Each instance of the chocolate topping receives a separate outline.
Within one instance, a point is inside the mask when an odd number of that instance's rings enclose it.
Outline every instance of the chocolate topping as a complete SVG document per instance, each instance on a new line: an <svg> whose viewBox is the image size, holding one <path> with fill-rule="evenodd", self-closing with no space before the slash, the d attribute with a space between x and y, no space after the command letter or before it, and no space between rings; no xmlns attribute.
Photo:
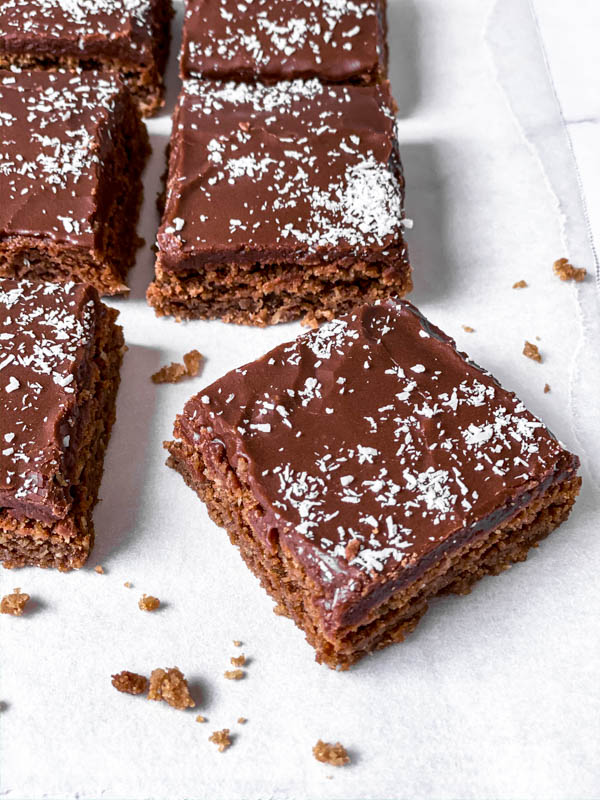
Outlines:
<svg viewBox="0 0 600 800"><path fill-rule="evenodd" d="M385 69L385 9L382 0L247 0L188 0L181 59L181 69L183 77L200 76L224 79L286 79L318 77L327 81L337 82L376 77Z"/></svg>
<svg viewBox="0 0 600 800"><path fill-rule="evenodd" d="M99 179L107 154L112 151L112 132L115 114L123 88L119 78L109 73L24 72L16 74L0 70L0 237L30 235L90 248L104 240L105 233L97 223L101 211L108 201L99 191Z"/></svg>
<svg viewBox="0 0 600 800"><path fill-rule="evenodd" d="M0 54L30 54L39 59L49 59L71 55L78 59L122 58L130 62L143 63L149 60L152 54L152 8L157 3L145 0L0 0Z"/></svg>
<svg viewBox="0 0 600 800"><path fill-rule="evenodd" d="M248 84L200 82L186 81L174 118L165 214L158 236L159 267L169 270L197 268L205 262L224 261L245 264L268 261L309 263L346 257L375 260L395 248L402 250L403 182L395 134L394 108L388 83L373 87L328 87L316 80L283 82L270 87Z"/></svg>
<svg viewBox="0 0 600 800"><path fill-rule="evenodd" d="M37 284L0 278L0 506L8 509L18 518L26 517L46 522L64 519L72 504L69 486L72 481L81 426L82 396L87 386L88 364L87 357L94 340L96 315L100 304L95 289L79 284Z"/></svg>
<svg viewBox="0 0 600 800"><path fill-rule="evenodd" d="M176 435L201 448L206 461L223 452L235 470L239 458L248 463L244 473L263 512L248 521L267 545L279 537L321 587L325 626L349 624L360 605L371 604L415 577L448 550L514 516L536 494L576 471L579 459L565 451L543 424L488 374L455 349L455 343L405 301L369 305L275 349L257 361L233 371L190 400L176 426Z"/></svg>

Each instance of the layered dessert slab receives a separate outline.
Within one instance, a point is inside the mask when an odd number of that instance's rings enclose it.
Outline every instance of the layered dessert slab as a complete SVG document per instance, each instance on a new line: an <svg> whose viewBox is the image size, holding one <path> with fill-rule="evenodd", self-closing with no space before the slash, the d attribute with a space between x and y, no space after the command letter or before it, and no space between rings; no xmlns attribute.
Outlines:
<svg viewBox="0 0 600 800"><path fill-rule="evenodd" d="M125 278L141 242L136 235L136 225L142 198L141 174L149 152L148 134L128 91L116 74L88 72L83 73L27 71L17 74L1 70L0 80L0 276L45 281L78 281L93 284L102 294L115 294L128 291Z"/></svg>
<svg viewBox="0 0 600 800"><path fill-rule="evenodd" d="M204 501L213 520L225 528L247 564L277 603L277 611L292 618L316 650L317 661L342 670L367 654L401 640L414 629L433 598L446 591L465 595L482 576L498 574L518 561L566 519L579 490L578 461L515 396L455 348L455 343L407 302L390 300L362 307L267 353L264 357L231 372L191 399L176 422L168 461Z"/></svg>
<svg viewBox="0 0 600 800"><path fill-rule="evenodd" d="M242 3L235 0L187 0L180 65L182 78L199 77L223 80L274 82L279 80L308 79L316 77L325 82L367 84L379 83L386 78L388 57L386 11L386 0L252 0Z"/></svg>
<svg viewBox="0 0 600 800"><path fill-rule="evenodd" d="M163 220L157 238L156 276L146 295L158 314L186 318L220 317L225 321L261 325L303 317L308 322L331 318L362 301L372 301L395 294L401 296L413 286L404 235L404 183L396 133L394 104L387 83L369 87L324 85L315 79L264 85L188 80L184 85L174 117Z"/></svg>
<svg viewBox="0 0 600 800"><path fill-rule="evenodd" d="M71 2L60 0L0 0L0 69L80 70L117 71L129 88L141 112L146 116L155 113L164 103L163 75L168 55L172 9L170 0L90 0Z"/></svg>
<svg viewBox="0 0 600 800"><path fill-rule="evenodd" d="M0 562L7 568L34 566L55 568L64 571L84 565L95 539L92 515L102 475L104 454L115 417L115 401L124 346L121 328L115 322L118 312L104 305L93 287L80 284L58 284L0 279Z"/></svg>

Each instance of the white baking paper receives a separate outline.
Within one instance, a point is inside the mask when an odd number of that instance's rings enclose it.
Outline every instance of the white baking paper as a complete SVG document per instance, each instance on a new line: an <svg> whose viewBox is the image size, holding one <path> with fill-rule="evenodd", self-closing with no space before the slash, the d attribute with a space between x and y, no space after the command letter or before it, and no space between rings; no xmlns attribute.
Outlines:
<svg viewBox="0 0 600 800"><path fill-rule="evenodd" d="M598 418L600 390L597 297L593 276L580 286L561 283L552 273L553 261L564 255L595 271L570 135L583 187L597 185L598 125L586 125L587 141L566 124L560 113L576 94L577 115L599 117L595 96L579 90L578 53L570 52L571 74L557 44L569 19L556 13L555 3L505 0L389 0L391 77L400 108L400 136L407 177L407 213L416 223L409 236L415 279L414 303L536 412L568 446L583 454L584 490L569 520L523 563L498 578L487 578L468 596L436 600L412 637L339 674L315 663L312 650L291 622L272 613L272 604L229 542L179 476L164 466L163 443L187 397L226 372L300 332L297 324L258 330L212 322L179 323L156 319L143 298L152 274L155 206L177 86L176 53L180 38L181 8L176 21L166 114L148 123L154 152L147 173L141 233L147 239L131 278L131 298L117 301L128 344L114 428L96 517L97 544L87 568L67 575L38 570L0 571L0 594L19 586L32 596L31 610L21 618L0 616L0 796L10 798L105 798L109 800L281 800L418 798L596 798L600 796L599 735L600 613L598 511ZM175 665L188 676L199 707L186 712L115 692L110 675L124 669L148 674L154 667ZM154 386L149 375L193 347L207 356L201 377L176 385ZM310 752L318 738L345 743L353 762L340 770L317 762ZM250 661L244 681L225 681L236 638ZM233 746L223 754L207 738L212 731L226 727L235 733ZM538 337L544 361L538 364L521 356L524 340ZM143 592L160 597L162 609L150 615L136 605ZM570 3L570 13L597 20L595 3ZM555 97L542 47L550 65L562 65ZM530 285L522 291L510 287L522 278ZM195 723L198 712L210 721Z"/></svg>

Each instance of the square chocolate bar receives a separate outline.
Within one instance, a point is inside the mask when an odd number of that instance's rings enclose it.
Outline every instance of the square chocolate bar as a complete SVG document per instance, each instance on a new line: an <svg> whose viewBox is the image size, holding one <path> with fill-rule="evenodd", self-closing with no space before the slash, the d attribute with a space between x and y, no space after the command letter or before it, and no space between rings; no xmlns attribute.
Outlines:
<svg viewBox="0 0 600 800"><path fill-rule="evenodd" d="M103 458L115 417L115 401L124 346L121 328L114 323L118 313L101 303L95 289L81 284L58 284L0 279L0 561L5 567L40 566L66 570L84 565L95 538L92 515L103 471Z"/></svg>
<svg viewBox="0 0 600 800"><path fill-rule="evenodd" d="M183 318L221 317L224 321L262 325L302 317L310 323L348 310L358 303L406 293L413 286L404 235L404 182L396 135L394 105L387 83L369 87L325 85L316 80L281 82L272 86L187 80L174 115L164 215L159 231L155 281L148 290L148 299L158 313Z"/></svg>
<svg viewBox="0 0 600 800"><path fill-rule="evenodd" d="M528 551L566 519L580 488L579 459L567 451L519 399L456 349L455 343L405 301L367 305L275 349L254 362L229 373L191 399L176 421L169 461L206 504L214 521L225 528L246 562L278 604L278 610L294 620L316 651L318 661L343 669L369 653L401 640L414 629L432 599L443 592L466 593L484 575L496 575L526 557Z"/></svg>

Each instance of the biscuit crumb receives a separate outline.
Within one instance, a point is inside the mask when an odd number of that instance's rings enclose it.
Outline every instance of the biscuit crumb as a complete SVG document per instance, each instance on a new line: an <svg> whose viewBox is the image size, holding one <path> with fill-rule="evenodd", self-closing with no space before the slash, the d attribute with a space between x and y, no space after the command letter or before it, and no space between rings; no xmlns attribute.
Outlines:
<svg viewBox="0 0 600 800"><path fill-rule="evenodd" d="M105 574L102 565L98 565L94 567L94 571L99 574Z"/></svg>
<svg viewBox="0 0 600 800"><path fill-rule="evenodd" d="M223 752L224 751L231 746L232 743L229 735L230 731L226 728L219 731L214 731L209 737L209 741L217 744L219 752Z"/></svg>
<svg viewBox="0 0 600 800"><path fill-rule="evenodd" d="M526 340L522 351L523 355L539 363L543 362L542 361L542 357L539 351L538 346Z"/></svg>
<svg viewBox="0 0 600 800"><path fill-rule="evenodd" d="M168 383L176 383L186 377L194 377L198 375L203 356L198 350L191 350L183 356L184 364L173 362L169 365L164 366L150 377L154 384Z"/></svg>
<svg viewBox="0 0 600 800"><path fill-rule="evenodd" d="M569 281L573 280L577 282L581 282L585 279L587 272L585 268L575 268L566 258L562 258L554 262L553 269L554 273L563 281Z"/></svg>
<svg viewBox="0 0 600 800"><path fill-rule="evenodd" d="M131 582L127 581L124 583L124 587L128 588L132 588L133 584Z"/></svg>
<svg viewBox="0 0 600 800"><path fill-rule="evenodd" d="M354 561L360 550L360 542L358 538L354 538L349 542L348 542L345 548L345 557L348 562Z"/></svg>
<svg viewBox="0 0 600 800"><path fill-rule="evenodd" d="M332 744L318 740L317 744L313 748L313 756L319 761L334 766L342 766L350 763L350 759L346 750L339 742Z"/></svg>
<svg viewBox="0 0 600 800"><path fill-rule="evenodd" d="M125 670L117 674L111 676L112 685L120 692L127 693L134 695L138 695L143 693L147 690L148 681L145 676Z"/></svg>
<svg viewBox="0 0 600 800"><path fill-rule="evenodd" d="M524 280L519 280L513 284L512 288L515 289L527 288L528 287L528 283Z"/></svg>
<svg viewBox="0 0 600 800"><path fill-rule="evenodd" d="M166 670L159 668L153 670L151 674L148 692L148 699L153 700L163 700L176 709L183 710L189 707L193 708L196 704L190 695L187 681L177 666Z"/></svg>
<svg viewBox="0 0 600 800"><path fill-rule="evenodd" d="M464 331L470 333L475 332L475 329L470 326L466 325L464 325L462 326Z"/></svg>
<svg viewBox="0 0 600 800"><path fill-rule="evenodd" d="M551 389L550 385L546 383L544 387L544 393L548 393L552 390Z"/></svg>
<svg viewBox="0 0 600 800"><path fill-rule="evenodd" d="M203 723L207 721L207 720L204 716L200 715L197 715L196 718L196 722L201 723Z"/></svg>
<svg viewBox="0 0 600 800"><path fill-rule="evenodd" d="M242 679L245 675L244 670L240 669L236 669L234 670L224 671L224 677L229 680L238 680Z"/></svg>
<svg viewBox="0 0 600 800"><path fill-rule="evenodd" d="M231 657L230 661L233 666L236 667L240 667L244 666L246 662L246 658L244 654L239 655L241 656L235 657Z"/></svg>
<svg viewBox="0 0 600 800"><path fill-rule="evenodd" d="M240 724L244 724L247 722L247 718L243 717L239 717L237 721Z"/></svg>
<svg viewBox="0 0 600 800"><path fill-rule="evenodd" d="M23 614L26 604L30 599L30 595L21 592L20 588L14 588L13 593L2 597L0 604L0 613L16 616L20 616Z"/></svg>
<svg viewBox="0 0 600 800"><path fill-rule="evenodd" d="M241 647L242 646L242 642L238 640L233 640L233 645L237 647Z"/></svg>
<svg viewBox="0 0 600 800"><path fill-rule="evenodd" d="M160 601L158 598L144 594L143 595L138 602L138 606L141 610L148 611L153 611L158 609L160 605Z"/></svg>

